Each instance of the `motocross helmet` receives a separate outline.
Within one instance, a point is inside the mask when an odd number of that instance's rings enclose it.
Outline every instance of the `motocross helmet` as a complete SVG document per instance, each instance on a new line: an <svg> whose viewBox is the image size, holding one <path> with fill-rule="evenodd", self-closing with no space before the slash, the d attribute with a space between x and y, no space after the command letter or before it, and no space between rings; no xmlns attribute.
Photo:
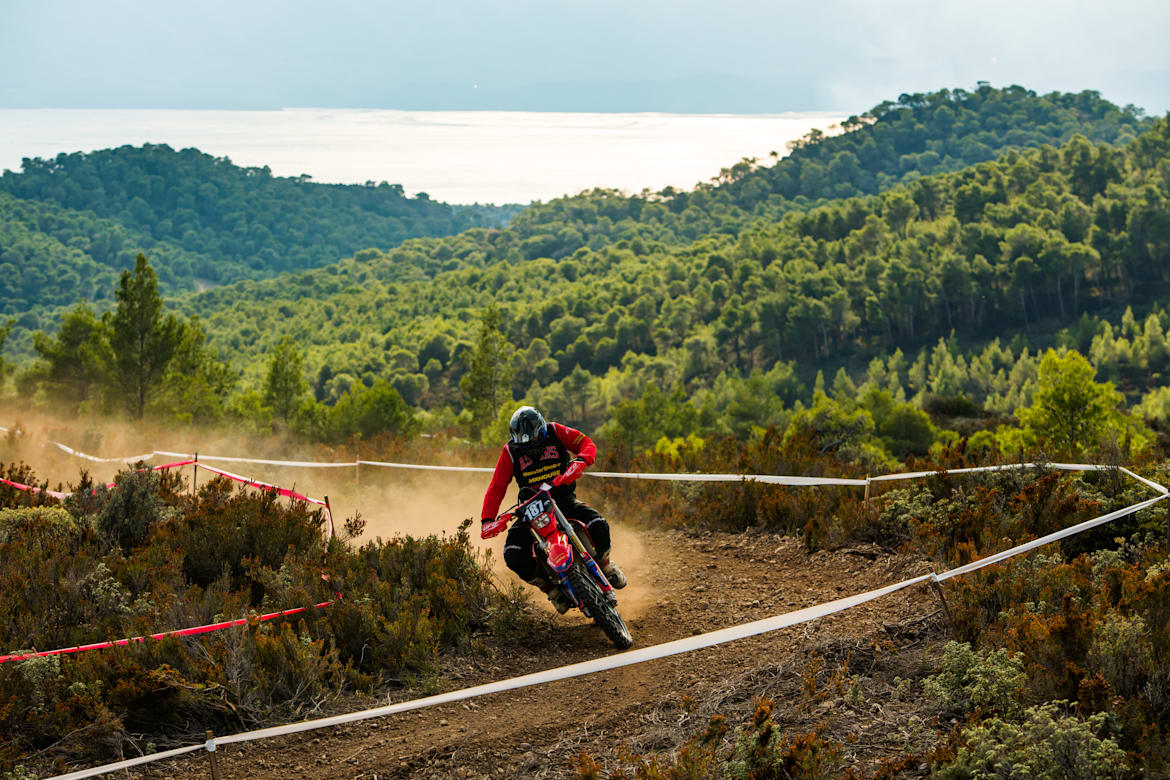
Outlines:
<svg viewBox="0 0 1170 780"><path fill-rule="evenodd" d="M509 424L511 441L517 444L524 444L544 437L547 430L547 424L545 418L534 408L530 406L521 406L513 413Z"/></svg>

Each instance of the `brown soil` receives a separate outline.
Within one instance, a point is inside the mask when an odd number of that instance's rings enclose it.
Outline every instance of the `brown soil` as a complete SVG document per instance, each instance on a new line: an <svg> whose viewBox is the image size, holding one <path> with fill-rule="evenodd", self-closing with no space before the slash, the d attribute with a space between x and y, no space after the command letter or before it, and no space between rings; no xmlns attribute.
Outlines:
<svg viewBox="0 0 1170 780"><path fill-rule="evenodd" d="M609 769L619 765L621 753L651 754L671 751L704 726L711 714L722 713L736 726L760 695L775 698L778 723L807 731L822 722L845 744L848 761L866 767L909 750L925 749L909 698L889 681L896 670L908 677L918 671L931 624L937 626L937 602L925 588L912 588L819 621L717 647L579 678L348 725L221 748L217 753L222 778L574 777L580 755L588 753ZM929 570L927 564L889 555L874 547L807 554L796 539L761 533L688 535L677 531L643 531L639 536L644 554L627 567L632 596L621 603L639 648L777 614L879 587ZM579 616L557 617L533 602L533 628L523 644L487 645L487 651L452 655L444 660L443 689L451 690L615 653L602 633ZM142 768L140 777L210 778L207 753L202 752ZM363 709L388 703L385 697L347 700L318 715ZM802 673L814 657L823 662L822 687L812 691ZM853 674L862 682L850 698L843 695ZM403 701L424 694L404 691L389 698Z"/></svg>

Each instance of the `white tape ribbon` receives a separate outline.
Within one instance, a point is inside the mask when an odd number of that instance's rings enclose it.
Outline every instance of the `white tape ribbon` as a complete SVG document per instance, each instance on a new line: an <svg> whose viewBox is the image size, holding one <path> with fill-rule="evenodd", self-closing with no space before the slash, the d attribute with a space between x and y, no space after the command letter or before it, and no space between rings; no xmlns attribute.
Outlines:
<svg viewBox="0 0 1170 780"><path fill-rule="evenodd" d="M659 659L778 630L836 613L927 580L930 575L924 575L878 589L769 618L636 650L616 654L518 677L372 709L214 738L217 744L229 744L252 741L350 723L576 677ZM50 780L79 780L157 760L161 760L203 748L205 743L75 772L57 777Z"/></svg>
<svg viewBox="0 0 1170 780"><path fill-rule="evenodd" d="M878 589L790 612L785 614L652 646L460 690L363 711L216 738L221 745L284 735L354 722L462 700L605 671L681 654L793 626L839 612L927 580L928 574Z"/></svg>
<svg viewBox="0 0 1170 780"><path fill-rule="evenodd" d="M359 464L379 467L418 470L447 471L445 472L471 472L490 473L494 472L494 468L482 467L445 466L435 465L413 464L359 460Z"/></svg>
<svg viewBox="0 0 1170 780"><path fill-rule="evenodd" d="M90 769L81 770L54 777L50 780L80 780L98 775L130 768L148 763L172 758L204 748L204 744L199 744L146 755Z"/></svg>
<svg viewBox="0 0 1170 780"><path fill-rule="evenodd" d="M846 485L853 486L863 486L867 483L865 479L771 475L683 473L633 473L586 471L584 475L588 477L708 482L725 482L748 481L795 486Z"/></svg>
<svg viewBox="0 0 1170 780"><path fill-rule="evenodd" d="M62 443L50 440L49 443L72 455L95 462L107 463L114 462L132 463L140 461L150 460L154 456L154 452L140 455L110 458L102 458L87 454L73 449Z"/></svg>
<svg viewBox="0 0 1170 780"><path fill-rule="evenodd" d="M199 462L206 461L235 462L291 467L330 468L352 468L357 465L357 461L347 462L318 462L283 460L261 459L230 456L221 456L198 454ZM188 458L195 458L194 454L155 450L154 454L159 455L174 456Z"/></svg>

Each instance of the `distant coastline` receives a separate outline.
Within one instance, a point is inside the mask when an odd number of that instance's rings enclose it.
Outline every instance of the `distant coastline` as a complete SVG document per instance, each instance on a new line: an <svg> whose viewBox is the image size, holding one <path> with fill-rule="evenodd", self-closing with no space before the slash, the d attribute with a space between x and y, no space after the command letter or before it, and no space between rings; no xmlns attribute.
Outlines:
<svg viewBox="0 0 1170 780"><path fill-rule="evenodd" d="M60 153L161 142L176 148L194 147L244 166L269 167L275 176L310 175L315 182L356 183L385 181L401 184L409 195L425 192L432 198L453 203L527 203L595 187L612 187L634 192L671 186L689 189L745 157L766 158L772 151L785 155L787 143L815 128L825 129L846 117L836 112L794 112L774 114L579 113L469 110L461 111L406 111L375 109L292 108L273 110L79 109L42 108L38 109L0 109L0 169L18 170L24 157L53 157Z"/></svg>

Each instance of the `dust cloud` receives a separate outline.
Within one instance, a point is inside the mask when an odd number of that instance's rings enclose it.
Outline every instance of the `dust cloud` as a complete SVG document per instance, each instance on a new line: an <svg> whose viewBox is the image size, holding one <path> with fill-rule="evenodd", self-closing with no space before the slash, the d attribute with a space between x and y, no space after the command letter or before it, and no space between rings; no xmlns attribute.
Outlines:
<svg viewBox="0 0 1170 780"><path fill-rule="evenodd" d="M207 464L252 479L290 488L310 497L329 499L339 534L346 519L357 515L366 521L365 531L357 542L401 535L456 534L463 519L472 518L471 545L481 553L490 552L491 571L501 584L519 580L503 565L503 535L487 540L479 539L479 517L490 474L485 472L436 472L405 470L366 465L331 468L308 468L207 460ZM335 462L354 461L352 453L336 451L329 455L310 445L269 439L257 441L238 431L165 427L148 422L89 418L0 405L0 425L10 429L8 435L0 430L0 461L5 465L22 462L32 467L38 480L48 480L51 488L76 486L83 471L100 481L109 481L126 466L120 463L97 463L66 453L50 443L55 440L79 451L101 458L147 455L154 450L254 458ZM612 525L614 560L622 566L631 584L618 594L621 612L628 620L642 613L653 602L652 575L644 558L643 539L635 528L622 522L603 502L593 504ZM203 484L215 476L187 465L181 470L186 484ZM591 503L588 477L578 484L580 500ZM153 466L186 458L161 455L149 461ZM516 501L516 487L512 484L502 505L504 509ZM547 606L541 596L532 603ZM462 465L495 466L489 462Z"/></svg>

